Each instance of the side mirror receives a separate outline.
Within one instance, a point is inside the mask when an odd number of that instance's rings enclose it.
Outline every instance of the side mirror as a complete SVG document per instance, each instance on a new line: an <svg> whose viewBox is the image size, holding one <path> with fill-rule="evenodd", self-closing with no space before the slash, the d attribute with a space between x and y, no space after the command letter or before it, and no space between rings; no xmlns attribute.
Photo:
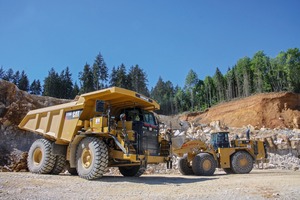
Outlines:
<svg viewBox="0 0 300 200"><path fill-rule="evenodd" d="M105 112L105 102L101 100L97 100L96 103L96 112Z"/></svg>

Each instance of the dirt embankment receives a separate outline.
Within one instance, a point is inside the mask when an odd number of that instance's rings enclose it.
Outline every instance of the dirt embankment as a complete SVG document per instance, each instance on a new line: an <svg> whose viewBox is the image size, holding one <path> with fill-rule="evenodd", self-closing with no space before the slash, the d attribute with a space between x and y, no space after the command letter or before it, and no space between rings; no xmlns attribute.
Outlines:
<svg viewBox="0 0 300 200"><path fill-rule="evenodd" d="M15 149L22 151L27 151L30 147L34 140L38 138L38 136L32 133L21 130L18 127L18 125L22 119L27 113L29 111L35 109L68 102L71 100L65 100L28 94L29 93L19 90L14 84L0 79L0 165L9 164L10 160L8 156Z"/></svg>
<svg viewBox="0 0 300 200"><path fill-rule="evenodd" d="M260 128L264 127L269 128L288 128L292 129L295 128L300 129L300 94L296 94L288 92L283 92L281 93L274 93L260 94L254 95L249 97L228 102L217 105L212 107L203 113L194 113L186 114L180 117L181 120L191 121L201 123L208 124L213 121L219 121L229 127L241 127L251 125L254 127Z"/></svg>

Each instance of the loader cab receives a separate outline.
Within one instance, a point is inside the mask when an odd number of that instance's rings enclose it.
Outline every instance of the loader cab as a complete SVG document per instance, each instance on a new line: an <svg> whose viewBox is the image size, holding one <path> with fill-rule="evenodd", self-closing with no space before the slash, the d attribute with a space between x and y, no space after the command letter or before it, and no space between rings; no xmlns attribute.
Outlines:
<svg viewBox="0 0 300 200"><path fill-rule="evenodd" d="M219 148L229 148L230 146L230 144L228 134L230 132L216 132L211 134L211 138L210 142L214 149L215 150L217 150Z"/></svg>

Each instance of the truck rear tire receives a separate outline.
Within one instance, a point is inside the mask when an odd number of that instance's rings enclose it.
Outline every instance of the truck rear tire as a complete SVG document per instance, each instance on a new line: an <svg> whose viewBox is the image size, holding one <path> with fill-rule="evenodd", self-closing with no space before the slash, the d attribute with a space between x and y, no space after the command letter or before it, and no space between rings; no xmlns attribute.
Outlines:
<svg viewBox="0 0 300 200"><path fill-rule="evenodd" d="M126 177L140 177L146 170L146 168L140 165L135 165L137 166L129 166L119 167L119 170L122 175Z"/></svg>
<svg viewBox="0 0 300 200"><path fill-rule="evenodd" d="M178 168L181 174L184 175L194 175L194 173L192 167L188 161L187 158L187 156L183 156L185 157L180 158L178 162Z"/></svg>
<svg viewBox="0 0 300 200"><path fill-rule="evenodd" d="M201 153L197 155L196 155L194 159L193 158L192 167L193 171L195 175L210 176L214 174L215 170L217 165L215 160L213 156L211 154L205 153Z"/></svg>
<svg viewBox="0 0 300 200"><path fill-rule="evenodd" d="M250 154L246 152L242 151L238 151L240 152L236 152L232 157L231 162L231 168L234 173L239 174L245 174L250 172L253 168L253 160Z"/></svg>
<svg viewBox="0 0 300 200"><path fill-rule="evenodd" d="M61 173L65 167L66 165L66 157L63 155L56 155L56 159L55 164L51 172L51 174L57 175Z"/></svg>
<svg viewBox="0 0 300 200"><path fill-rule="evenodd" d="M55 164L55 157L52 153L52 149L51 145L52 142L46 139L37 139L32 145L28 153L27 163L29 171L33 173L43 174L47 174L51 172L52 171Z"/></svg>
<svg viewBox="0 0 300 200"><path fill-rule="evenodd" d="M79 176L82 178L89 179L87 180L96 179L102 177L103 175L106 171L108 164L108 150L106 145L101 139L94 137L85 137L79 144L77 148L76 155L76 168Z"/></svg>

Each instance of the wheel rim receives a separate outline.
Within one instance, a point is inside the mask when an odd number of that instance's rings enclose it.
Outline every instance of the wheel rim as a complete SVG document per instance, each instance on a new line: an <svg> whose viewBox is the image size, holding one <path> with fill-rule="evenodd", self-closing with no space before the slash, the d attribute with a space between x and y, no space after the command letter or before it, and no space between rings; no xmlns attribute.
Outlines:
<svg viewBox="0 0 300 200"><path fill-rule="evenodd" d="M209 161L211 160L205 160L203 163L203 169L206 171L210 170L212 166L211 162Z"/></svg>
<svg viewBox="0 0 300 200"><path fill-rule="evenodd" d="M42 160L43 154L42 155L42 150L40 148L36 148L33 153L33 164L37 166L40 165L40 164Z"/></svg>
<svg viewBox="0 0 300 200"><path fill-rule="evenodd" d="M248 160L244 157L240 159L239 164L239 165L243 167L248 165Z"/></svg>
<svg viewBox="0 0 300 200"><path fill-rule="evenodd" d="M82 153L81 159L82 163L82 166L85 168L89 168L91 166L92 162L92 152L88 149L84 149Z"/></svg>

